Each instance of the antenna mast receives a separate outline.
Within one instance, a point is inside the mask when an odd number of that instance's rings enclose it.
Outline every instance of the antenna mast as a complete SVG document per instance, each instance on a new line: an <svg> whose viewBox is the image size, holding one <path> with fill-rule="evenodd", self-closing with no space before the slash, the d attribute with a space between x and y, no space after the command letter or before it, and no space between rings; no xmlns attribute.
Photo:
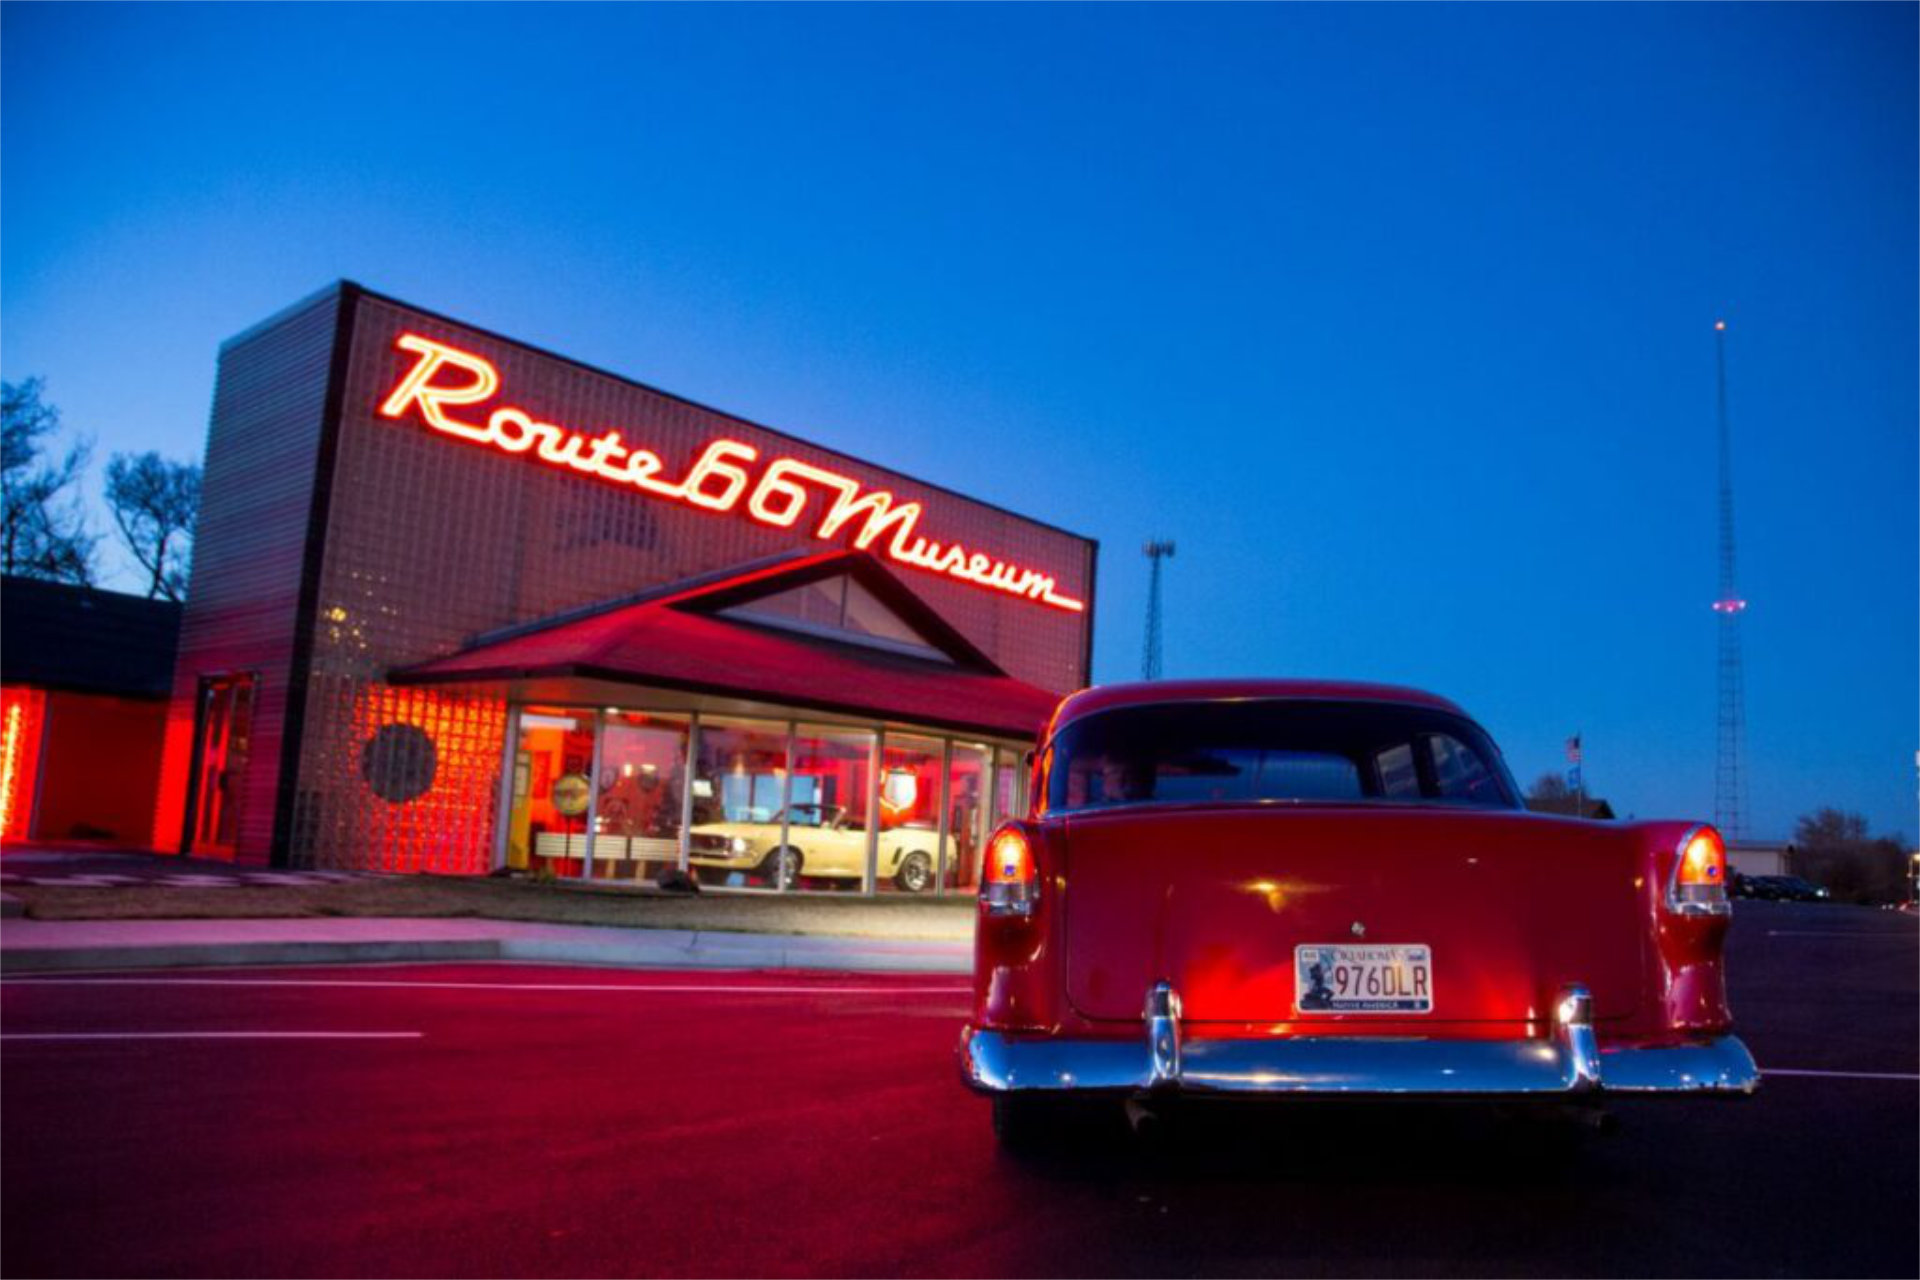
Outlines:
<svg viewBox="0 0 1920 1280"><path fill-rule="evenodd" d="M1150 573L1146 628L1142 664L1142 678L1148 681L1158 679L1161 673L1162 626L1162 601L1161 586L1162 560L1174 556L1175 544L1171 541L1150 540L1143 545L1143 553L1150 561Z"/></svg>
<svg viewBox="0 0 1920 1280"><path fill-rule="evenodd" d="M1748 606L1737 590L1732 481L1732 442L1728 411L1726 357L1726 321L1715 322L1717 374L1719 489L1719 591L1712 607L1718 615L1718 732L1715 783L1715 824L1730 842L1744 834L1744 786L1742 760L1744 731L1744 688L1739 616Z"/></svg>

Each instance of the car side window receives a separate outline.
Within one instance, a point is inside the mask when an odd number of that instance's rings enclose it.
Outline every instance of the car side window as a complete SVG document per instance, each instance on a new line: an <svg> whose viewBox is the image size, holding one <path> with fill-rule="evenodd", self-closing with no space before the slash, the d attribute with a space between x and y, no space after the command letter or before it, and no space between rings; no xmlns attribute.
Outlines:
<svg viewBox="0 0 1920 1280"><path fill-rule="evenodd" d="M1402 743L1375 753L1374 764L1378 778L1381 796L1386 799L1417 800L1421 798L1421 787L1413 747L1410 743Z"/></svg>
<svg viewBox="0 0 1920 1280"><path fill-rule="evenodd" d="M1476 751L1449 735L1433 734L1426 737L1437 799L1472 804L1503 804L1504 800L1492 770Z"/></svg>

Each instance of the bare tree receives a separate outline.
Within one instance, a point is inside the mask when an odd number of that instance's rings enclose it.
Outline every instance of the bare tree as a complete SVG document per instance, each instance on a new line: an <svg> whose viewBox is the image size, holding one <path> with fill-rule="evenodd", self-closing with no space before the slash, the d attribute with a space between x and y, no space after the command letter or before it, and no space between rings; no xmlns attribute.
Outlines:
<svg viewBox="0 0 1920 1280"><path fill-rule="evenodd" d="M1824 807L1797 819L1793 843L1799 849L1824 852L1844 853L1853 851L1869 843L1868 823L1861 814L1830 807Z"/></svg>
<svg viewBox="0 0 1920 1280"><path fill-rule="evenodd" d="M0 572L81 584L92 582L95 536L90 533L74 487L90 456L90 441L76 439L59 459L42 461L48 438L59 430L59 410L43 400L44 381L35 376L18 383L0 382L0 495L4 495L0 519Z"/></svg>
<svg viewBox="0 0 1920 1280"><path fill-rule="evenodd" d="M1547 773L1541 775L1530 787L1524 799L1527 809L1539 812L1574 814L1578 812L1578 797L1574 791L1558 773Z"/></svg>
<svg viewBox="0 0 1920 1280"><path fill-rule="evenodd" d="M1795 825L1793 861L1795 870L1828 887L1836 900L1863 903L1896 902L1906 896L1909 855L1902 835L1872 837L1866 818L1857 813L1825 806L1800 818Z"/></svg>
<svg viewBox="0 0 1920 1280"><path fill-rule="evenodd" d="M1541 775L1530 787L1523 799L1526 808L1531 811L1579 817L1596 820L1612 820L1615 815L1608 801L1575 790L1560 774L1548 773Z"/></svg>
<svg viewBox="0 0 1920 1280"><path fill-rule="evenodd" d="M202 472L197 464L172 462L151 451L140 454L114 454L107 469L106 497L117 528L130 553L149 575L148 597L180 601L185 598L192 541L200 499Z"/></svg>

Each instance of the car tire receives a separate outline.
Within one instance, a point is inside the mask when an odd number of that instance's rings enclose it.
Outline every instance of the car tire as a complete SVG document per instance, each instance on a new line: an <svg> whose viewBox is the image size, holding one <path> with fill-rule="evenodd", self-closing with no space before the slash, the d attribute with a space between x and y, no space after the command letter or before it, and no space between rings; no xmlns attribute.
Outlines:
<svg viewBox="0 0 1920 1280"><path fill-rule="evenodd" d="M1595 1105L1546 1103L1498 1108L1508 1158L1543 1171L1580 1160L1597 1140L1616 1131L1616 1119L1603 1107Z"/></svg>
<svg viewBox="0 0 1920 1280"><path fill-rule="evenodd" d="M799 850L790 846L784 846L769 853L758 867L758 873L772 886L779 889L791 888L797 883L801 875L804 862L803 856Z"/></svg>
<svg viewBox="0 0 1920 1280"><path fill-rule="evenodd" d="M1031 1155L1056 1147L1063 1125L1062 1110L1054 1100L1029 1094L1001 1093L992 1097L992 1128L1000 1147L1010 1153Z"/></svg>
<svg viewBox="0 0 1920 1280"><path fill-rule="evenodd" d="M921 851L911 851L902 860L894 876L894 882L897 888L904 892L918 894L929 892L935 886L931 855Z"/></svg>

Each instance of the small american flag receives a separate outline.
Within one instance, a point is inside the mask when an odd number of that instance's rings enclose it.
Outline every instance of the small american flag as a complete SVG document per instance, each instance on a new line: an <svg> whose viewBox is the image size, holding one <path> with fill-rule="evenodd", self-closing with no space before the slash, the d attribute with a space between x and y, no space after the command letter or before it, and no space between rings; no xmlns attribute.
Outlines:
<svg viewBox="0 0 1920 1280"><path fill-rule="evenodd" d="M1582 762L1581 736L1577 734L1567 739L1565 745L1566 756L1569 764L1577 766Z"/></svg>

